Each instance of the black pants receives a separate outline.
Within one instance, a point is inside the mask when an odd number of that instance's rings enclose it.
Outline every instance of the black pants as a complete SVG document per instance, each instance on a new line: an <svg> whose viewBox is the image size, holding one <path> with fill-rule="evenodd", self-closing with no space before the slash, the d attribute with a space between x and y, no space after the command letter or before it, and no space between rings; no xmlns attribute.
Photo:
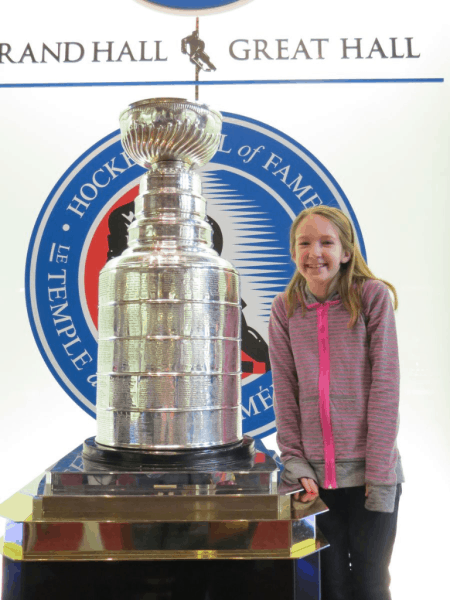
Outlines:
<svg viewBox="0 0 450 600"><path fill-rule="evenodd" d="M389 567L396 533L399 498L401 494L401 484L398 484L394 513L384 513L364 509L365 497L365 486L331 490L319 489L319 495L328 507L329 511L317 517L318 526L331 546L321 552L321 566L322 600L391 600L389 586L390 582Z"/></svg>

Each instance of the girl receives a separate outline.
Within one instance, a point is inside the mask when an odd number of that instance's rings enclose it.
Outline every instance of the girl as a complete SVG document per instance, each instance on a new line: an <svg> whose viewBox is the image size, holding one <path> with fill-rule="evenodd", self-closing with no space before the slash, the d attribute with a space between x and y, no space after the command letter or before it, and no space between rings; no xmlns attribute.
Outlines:
<svg viewBox="0 0 450 600"><path fill-rule="evenodd" d="M319 205L301 212L291 225L290 248L296 271L285 292L277 296L273 303L269 327L269 344L274 386L278 444L284 466L283 479L291 485L301 482L306 492L294 496L304 502L314 499L319 494L330 510L318 517L318 525L331 546L321 554L323 600L388 600L390 579L388 569L395 537L399 497L404 479L396 441L398 425L399 371L396 331L390 290L397 308L397 294L392 285L375 277L366 264L356 243L351 223L339 209Z"/></svg>

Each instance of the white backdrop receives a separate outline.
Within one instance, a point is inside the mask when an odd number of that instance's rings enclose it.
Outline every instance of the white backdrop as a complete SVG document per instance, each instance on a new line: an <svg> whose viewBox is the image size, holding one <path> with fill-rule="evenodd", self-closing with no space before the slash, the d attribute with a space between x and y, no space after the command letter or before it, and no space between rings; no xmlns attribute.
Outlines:
<svg viewBox="0 0 450 600"><path fill-rule="evenodd" d="M305 3L294 0L255 0L229 12L200 17L200 35L218 71L200 76L203 80L360 79L443 78L444 82L336 83L201 86L199 99L220 110L241 114L264 122L288 134L314 154L337 179L356 213L365 241L370 269L397 287L400 303L397 315L401 365L401 418L399 444L407 480L401 502L398 535L392 563L393 599L439 597L446 580L446 539L450 534L443 500L450 496L448 430L450 425L449 332L449 251L447 244L449 221L449 78L450 56L445 2L430 0L425 4L414 0L382 0L370 5L354 0ZM149 86L0 88L2 236L1 353L2 376L0 456L1 460L0 502L95 432L95 423L63 391L45 366L32 335L25 307L24 276L26 254L35 219L52 188L73 161L98 140L118 128L118 113L131 102L153 96L195 97L193 86ZM194 69L180 52L180 40L195 28L195 18L158 12L135 0L80 0L71 4L55 0L3 2L0 43L10 44L13 64L4 56L0 65L0 85L25 83L171 81L193 80ZM76 63L41 62L42 42L53 48L63 41L79 42L86 50L86 58ZM148 57L160 39L160 57L168 61L134 62L116 60L126 40L137 55L140 40L148 40ZM113 41L113 62L92 62L93 41ZM342 39L361 38L361 58L342 59ZM278 39L286 40L281 56L293 57L301 39L311 58L299 53L296 60L277 60ZM233 45L236 52L249 48L249 60L234 60L229 53L230 43L239 39L250 41ZM255 60L254 39L265 39L268 56ZM317 59L317 38L323 39L323 59ZM406 58L392 58L392 38L397 38L396 52ZM421 57L407 58L407 38L411 38L410 53ZM37 62L25 51L28 43ZM265 440L274 448L274 435Z"/></svg>

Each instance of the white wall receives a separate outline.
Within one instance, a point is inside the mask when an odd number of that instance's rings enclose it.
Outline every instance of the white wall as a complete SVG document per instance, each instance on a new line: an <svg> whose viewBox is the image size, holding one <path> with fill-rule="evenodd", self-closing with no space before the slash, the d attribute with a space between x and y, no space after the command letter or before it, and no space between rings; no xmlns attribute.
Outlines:
<svg viewBox="0 0 450 600"><path fill-rule="evenodd" d="M444 83L381 83L208 86L200 88L200 99L220 110L238 113L264 122L293 137L317 157L337 179L351 203L363 232L371 270L396 286L401 301L397 316L401 363L401 420L399 444L407 480L401 502L398 535L392 565L393 598L441 597L446 580L445 543L449 533L444 501L450 493L448 476L450 411L449 350L449 256L448 241L450 60L445 3L441 0L392 2L384 0L369 5L352 0L305 3L294 0L254 0L243 7L222 14L200 17L200 30L210 56L217 61L218 71L204 79L444 78ZM2 463L0 500L4 499L95 432L95 422L66 396L44 364L30 331L24 299L24 268L29 239L40 208L62 173L91 145L118 127L118 113L132 101L151 96L193 97L193 89L179 86L0 89L2 235L1 354L2 378L0 455ZM3 8L1 40L16 48L60 41L78 41L88 45L95 41L163 40L170 60L148 65L122 63L36 64L0 64L0 83L91 81L185 80L193 78L193 69L179 52L180 39L194 29L195 18L162 14L132 0L80 0L69 7L56 0L20 1ZM328 38L326 59L287 61L232 61L227 50L232 39L290 39L289 47L295 49L299 39ZM342 38L361 38L366 57L376 37L390 53L389 38L413 37L413 48L420 59L341 59Z"/></svg>

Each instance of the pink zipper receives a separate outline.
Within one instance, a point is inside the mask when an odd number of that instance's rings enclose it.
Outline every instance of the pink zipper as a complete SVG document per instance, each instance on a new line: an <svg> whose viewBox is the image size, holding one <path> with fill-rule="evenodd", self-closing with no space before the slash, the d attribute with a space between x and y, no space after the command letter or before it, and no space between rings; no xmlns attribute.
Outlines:
<svg viewBox="0 0 450 600"><path fill-rule="evenodd" d="M317 314L318 339L319 353L319 379L318 383L319 393L319 407L323 438L325 466L325 476L324 487L328 489L333 489L337 488L336 475L335 448L331 420L329 388L330 388L330 350L328 328L328 310L330 305L338 304L341 301L337 300L323 304L317 303L308 306L308 308L317 308Z"/></svg>

